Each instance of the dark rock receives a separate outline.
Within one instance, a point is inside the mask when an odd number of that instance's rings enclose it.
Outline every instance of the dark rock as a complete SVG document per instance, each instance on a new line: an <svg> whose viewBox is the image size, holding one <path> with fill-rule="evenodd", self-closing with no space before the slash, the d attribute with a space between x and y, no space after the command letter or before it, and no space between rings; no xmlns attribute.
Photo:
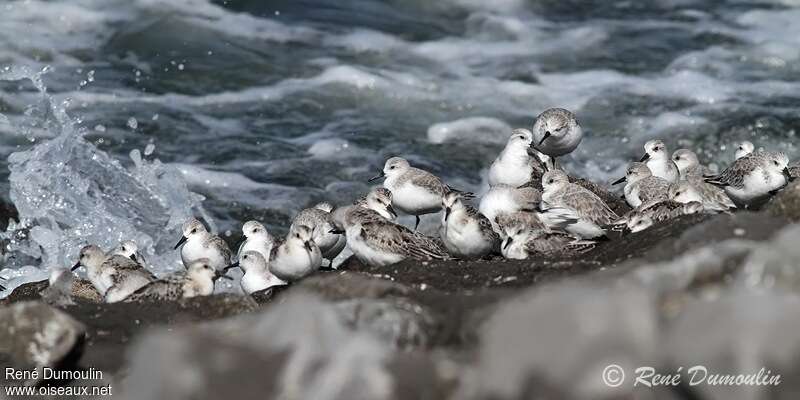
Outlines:
<svg viewBox="0 0 800 400"><path fill-rule="evenodd" d="M769 203L765 207L767 212L773 215L790 219L791 220L796 221L800 220L800 179L795 179L773 197Z"/></svg>
<svg viewBox="0 0 800 400"><path fill-rule="evenodd" d="M67 368L78 359L82 351L86 332L86 327L67 314L42 302L28 301L15 303L0 309L0 319L5 324L0 330L0 353L7 355L11 364L18 368L45 367Z"/></svg>
<svg viewBox="0 0 800 400"><path fill-rule="evenodd" d="M4 231L7 229L9 220L19 220L18 212L14 205L2 198L0 198L0 231Z"/></svg>

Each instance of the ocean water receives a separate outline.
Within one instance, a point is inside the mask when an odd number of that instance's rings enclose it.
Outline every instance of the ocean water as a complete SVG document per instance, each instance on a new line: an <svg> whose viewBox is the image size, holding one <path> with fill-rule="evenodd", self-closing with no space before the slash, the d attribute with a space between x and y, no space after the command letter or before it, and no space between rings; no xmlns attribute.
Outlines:
<svg viewBox="0 0 800 400"><path fill-rule="evenodd" d="M202 214L221 233L236 232L246 219L262 219L275 234L284 234L294 213L318 201L347 202L369 189L367 181L389 156L400 155L442 176L451 186L482 192L487 167L502 147L512 127L530 127L537 113L552 106L574 110L587 135L577 151L562 161L569 171L603 183L619 177L626 163L641 156L644 141L662 137L671 150L683 146L697 151L705 162L722 168L733 159L732 143L748 139L763 148L782 151L797 160L796 134L800 121L800 1L702 1L448 0L436 1L296 0L292 1L126 0L9 0L0 6L0 196L15 203L29 223L13 235L5 277L29 274L43 268L68 265L81 242L96 241L109 247L122 237L136 237L153 254L164 254L178 237L176 226L189 214ZM162 262L173 265L174 253Z"/></svg>

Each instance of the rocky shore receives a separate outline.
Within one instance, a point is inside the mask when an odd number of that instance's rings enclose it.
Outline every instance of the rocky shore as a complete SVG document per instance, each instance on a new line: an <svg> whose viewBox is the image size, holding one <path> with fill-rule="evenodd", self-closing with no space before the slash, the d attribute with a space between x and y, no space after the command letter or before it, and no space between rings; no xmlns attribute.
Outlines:
<svg viewBox="0 0 800 400"><path fill-rule="evenodd" d="M385 268L370 268L351 258L337 271L320 273L292 286L249 297L218 295L171 303L98 303L84 282L74 286L75 305L52 307L39 297L47 282L25 284L0 303L0 362L18 369L42 367L104 371L102 381L20 381L5 379L2 385L111 385L114 395L132 399L288 398L293 399L422 399L643 398L662 399L795 398L799 393L800 340L795 332L800 325L800 224L800 183L794 182L761 210L714 215L688 215L639 233L620 235L577 259L404 262ZM686 370L698 364L717 374L756 374L762 367L781 377L779 385L738 386L692 385ZM677 385L634 386L635 368L648 365L663 374L683 374ZM619 387L602 380L609 364L618 365L626 374Z"/></svg>

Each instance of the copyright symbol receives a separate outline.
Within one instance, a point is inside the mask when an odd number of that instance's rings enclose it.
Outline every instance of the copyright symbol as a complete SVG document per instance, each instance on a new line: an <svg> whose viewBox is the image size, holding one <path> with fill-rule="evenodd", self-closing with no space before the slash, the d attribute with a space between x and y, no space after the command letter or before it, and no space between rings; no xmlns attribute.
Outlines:
<svg viewBox="0 0 800 400"><path fill-rule="evenodd" d="M618 387L624 382L625 376L624 370L620 366L615 364L611 364L606 367L603 371L602 376L603 381L607 386L612 387Z"/></svg>

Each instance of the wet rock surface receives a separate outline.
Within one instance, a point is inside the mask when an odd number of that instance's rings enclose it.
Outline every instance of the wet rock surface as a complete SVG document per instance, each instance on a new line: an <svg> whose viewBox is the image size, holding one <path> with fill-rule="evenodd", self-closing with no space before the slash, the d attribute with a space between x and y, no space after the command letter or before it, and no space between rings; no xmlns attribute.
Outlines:
<svg viewBox="0 0 800 400"><path fill-rule="evenodd" d="M800 355L800 340L792 334L800 325L791 306L800 304L800 267L797 262L800 231L784 213L770 210L716 215L689 215L635 234L618 234L577 259L540 259L509 261L498 258L475 261L408 261L382 268L365 266L352 257L337 271L324 271L291 286L275 288L252 296L217 295L171 303L98 303L79 279L73 289L75 304L59 307L86 328L84 350L76 365L107 370L126 398L210 399L235 394L236 398L394 399L430 398L481 399L575 398L741 398L739 391L712 387L642 389L631 386L634 368L646 365L667 373L705 363L719 373L756 373L762 365L789 381ZM47 282L24 284L3 302L5 309L37 300ZM749 390L746 398L778 398L797 389L795 383ZM611 388L601 380L605 366L619 364L628 374L628 383Z"/></svg>

